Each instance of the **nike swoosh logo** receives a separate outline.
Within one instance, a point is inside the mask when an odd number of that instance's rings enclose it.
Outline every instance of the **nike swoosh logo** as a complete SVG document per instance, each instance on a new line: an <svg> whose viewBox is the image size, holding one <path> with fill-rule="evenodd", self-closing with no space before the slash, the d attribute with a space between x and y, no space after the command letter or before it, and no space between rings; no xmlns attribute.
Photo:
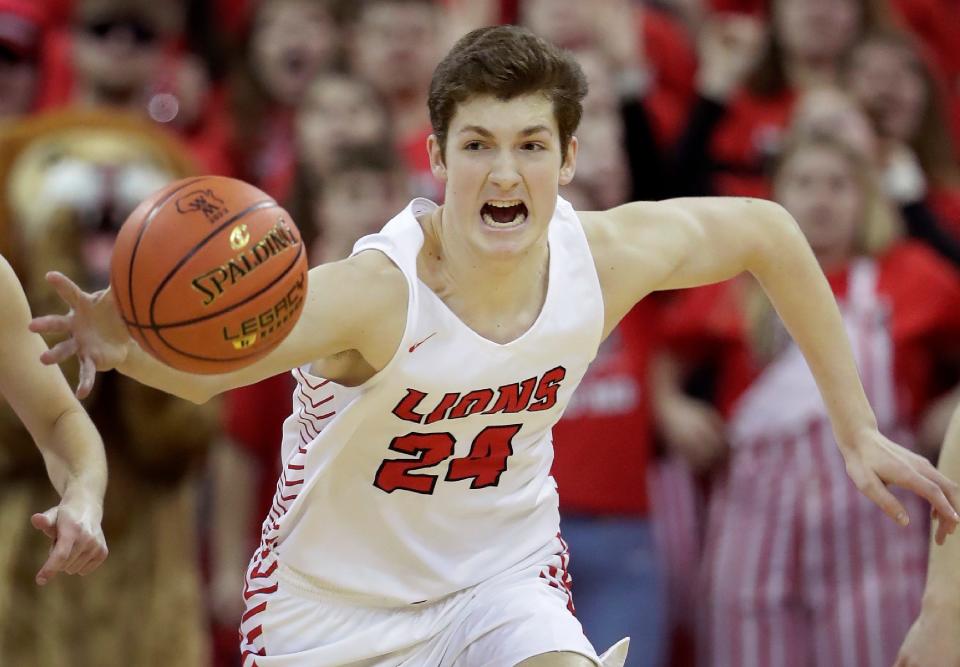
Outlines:
<svg viewBox="0 0 960 667"><path fill-rule="evenodd" d="M439 332L434 332L422 340L409 347L409 353L413 353L417 348L434 336Z"/></svg>

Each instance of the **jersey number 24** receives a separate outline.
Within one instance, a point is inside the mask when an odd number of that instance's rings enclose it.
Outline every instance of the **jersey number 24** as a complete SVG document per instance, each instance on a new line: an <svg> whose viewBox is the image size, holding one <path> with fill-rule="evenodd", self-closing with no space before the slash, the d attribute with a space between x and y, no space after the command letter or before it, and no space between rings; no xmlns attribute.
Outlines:
<svg viewBox="0 0 960 667"><path fill-rule="evenodd" d="M410 433L394 438L389 445L390 450L413 456L417 458L387 459L382 462L375 476L374 486L390 494L399 489L424 494L432 494L439 476L430 474L413 474L414 471L435 466L453 455L456 440L451 433ZM476 436L467 455L450 461L444 481L472 480L469 488L476 489L498 485L501 475L507 468L508 459L513 453L512 441L522 425L488 426Z"/></svg>

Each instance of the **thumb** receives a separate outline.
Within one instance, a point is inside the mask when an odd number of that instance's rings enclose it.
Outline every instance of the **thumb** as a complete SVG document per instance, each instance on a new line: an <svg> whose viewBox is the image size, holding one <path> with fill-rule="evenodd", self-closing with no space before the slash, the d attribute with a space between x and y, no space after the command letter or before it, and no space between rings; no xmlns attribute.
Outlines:
<svg viewBox="0 0 960 667"><path fill-rule="evenodd" d="M43 513L36 513L32 515L31 520L33 527L43 532L49 538L55 540L57 535L56 526L58 512L58 508L54 507Z"/></svg>

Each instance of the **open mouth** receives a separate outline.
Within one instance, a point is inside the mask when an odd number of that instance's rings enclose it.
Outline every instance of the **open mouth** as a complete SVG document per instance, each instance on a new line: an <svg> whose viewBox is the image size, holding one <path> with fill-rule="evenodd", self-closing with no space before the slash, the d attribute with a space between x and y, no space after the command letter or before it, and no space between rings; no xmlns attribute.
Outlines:
<svg viewBox="0 0 960 667"><path fill-rule="evenodd" d="M520 226L526 221L528 214L527 206L520 200L508 200L506 201L490 201L484 204L481 210L481 217L487 226L497 229L510 229Z"/></svg>

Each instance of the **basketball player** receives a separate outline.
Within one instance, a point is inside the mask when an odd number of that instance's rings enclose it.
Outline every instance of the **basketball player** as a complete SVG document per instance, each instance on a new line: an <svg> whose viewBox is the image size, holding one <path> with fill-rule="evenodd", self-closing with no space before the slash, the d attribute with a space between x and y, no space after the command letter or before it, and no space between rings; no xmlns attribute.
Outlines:
<svg viewBox="0 0 960 667"><path fill-rule="evenodd" d="M604 336L647 293L723 280L748 269L761 281L802 350L820 385L851 477L859 488L902 524L909 518L885 484L901 485L929 499L951 532L957 525L958 488L925 460L882 437L859 381L832 294L796 224L777 204L748 199L698 199L634 203L603 212L576 213L557 193L574 176L580 103L586 91L582 73L570 57L521 28L505 26L474 30L458 42L435 70L428 100L434 130L427 144L433 173L446 184L445 205L416 198L377 234L360 240L349 259L312 268L307 302L298 325L275 351L246 369L222 375L195 376L167 368L132 343L109 290L87 295L59 273L48 277L72 312L35 319L34 330L73 334L41 358L51 364L77 353L83 367L78 393L90 391L96 370L112 369L195 402L291 368L298 381L282 441L283 473L247 577L241 633L245 666L273 667L335 665L488 665L557 666L620 665L621 654L598 656L572 613L566 551L558 530L557 492L549 473L552 456L550 432Z"/></svg>
<svg viewBox="0 0 960 667"><path fill-rule="evenodd" d="M895 667L960 667L960 586L960 576L957 566L960 561L960 540L955 536L947 539L942 521L931 543L927 581L920 614L908 633L901 650ZM955 479L960 477L960 407L954 413L941 451L939 464L941 471Z"/></svg>
<svg viewBox="0 0 960 667"><path fill-rule="evenodd" d="M49 557L36 575L36 582L43 586L59 572L85 575L96 569L108 555L100 524L106 483L106 461L102 442L95 428L58 369L44 367L36 362L36 356L47 350L42 339L28 330L30 315L29 306L15 274L4 258L0 256L0 311L5 315L0 330L0 392L24 423L43 455L50 479L62 499L60 504L31 518L34 527L44 532L53 542Z"/></svg>

